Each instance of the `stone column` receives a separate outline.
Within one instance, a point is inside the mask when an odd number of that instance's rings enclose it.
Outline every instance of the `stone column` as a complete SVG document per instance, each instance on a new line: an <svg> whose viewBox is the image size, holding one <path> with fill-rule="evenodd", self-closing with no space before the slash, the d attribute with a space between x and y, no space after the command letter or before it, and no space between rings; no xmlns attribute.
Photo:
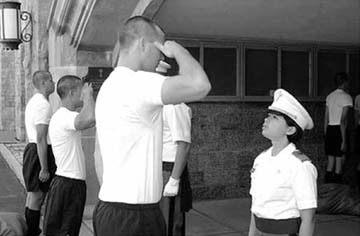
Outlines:
<svg viewBox="0 0 360 236"><path fill-rule="evenodd" d="M22 48L18 50L15 55L15 78L14 76L15 82L15 134L15 138L18 140L24 141L26 136L25 133L24 117L25 105L25 86L24 88L25 83L24 70L22 64L22 59L23 61L25 50L24 52L23 47L20 47Z"/></svg>
<svg viewBox="0 0 360 236"><path fill-rule="evenodd" d="M15 80L15 51L2 51L1 54L1 69L0 67L1 73L1 112L0 116L2 121L2 125L1 133L4 141L9 141L13 139L15 128L14 118L15 118L14 110L15 90L14 84Z"/></svg>
<svg viewBox="0 0 360 236"><path fill-rule="evenodd" d="M1 117L2 111L3 96L2 89L2 81L3 77L2 72L2 65L3 55L4 54L0 53L0 130L3 130L3 128L2 115ZM2 50L1 47L0 50Z"/></svg>

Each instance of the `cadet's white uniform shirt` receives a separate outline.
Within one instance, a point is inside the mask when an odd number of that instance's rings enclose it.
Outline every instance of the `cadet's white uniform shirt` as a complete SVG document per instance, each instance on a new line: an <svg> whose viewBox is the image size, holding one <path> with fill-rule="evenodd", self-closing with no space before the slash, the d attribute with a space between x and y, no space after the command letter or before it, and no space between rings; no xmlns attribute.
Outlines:
<svg viewBox="0 0 360 236"><path fill-rule="evenodd" d="M140 71L136 72L128 68L122 67L117 67L104 82L98 94L95 111L96 119L96 125L100 150L103 162L103 182L99 194L100 200L110 202L120 202L132 204L143 204L159 202L162 192L162 119L162 113L163 103L161 97L161 90L165 77L156 73Z"/></svg>
<svg viewBox="0 0 360 236"><path fill-rule="evenodd" d="M329 110L329 125L340 125L341 120L342 110L344 107L348 106L352 107L353 105L351 96L347 93L341 89L336 89L327 96L326 100L326 104Z"/></svg>
<svg viewBox="0 0 360 236"><path fill-rule="evenodd" d="M186 104L182 103L175 105L165 105L163 109L163 161L168 162L174 162L176 154L177 148L177 141L181 141L191 143L191 110Z"/></svg>
<svg viewBox="0 0 360 236"><path fill-rule="evenodd" d="M37 93L32 96L32 97L28 102L26 106L25 113L25 126L29 143L37 143L37 138L36 125L43 124L48 125L50 121L52 114L52 110L49 102L41 93ZM50 144L49 136L47 136L47 143Z"/></svg>
<svg viewBox="0 0 360 236"><path fill-rule="evenodd" d="M355 99L355 106L354 107L356 113L357 111L360 115L360 95L357 95ZM360 118L358 122L359 126L360 124Z"/></svg>
<svg viewBox="0 0 360 236"><path fill-rule="evenodd" d="M317 171L313 164L309 161L302 161L292 154L297 148L291 143L286 147L276 156L271 156L272 147L262 153L255 159L251 173L251 184L250 193L252 197L252 205L251 210L257 217L272 219L286 219L298 217L300 216L299 210L313 208L317 208L317 188L316 183L317 175Z"/></svg>
<svg viewBox="0 0 360 236"><path fill-rule="evenodd" d="M75 120L79 112L71 111L64 107L60 107L54 114L50 122L49 127L49 133L50 139L52 143L52 147L55 160L57 166L56 175L62 176L74 179L86 180L86 169L85 158L82 147L81 138L81 131L75 129Z"/></svg>

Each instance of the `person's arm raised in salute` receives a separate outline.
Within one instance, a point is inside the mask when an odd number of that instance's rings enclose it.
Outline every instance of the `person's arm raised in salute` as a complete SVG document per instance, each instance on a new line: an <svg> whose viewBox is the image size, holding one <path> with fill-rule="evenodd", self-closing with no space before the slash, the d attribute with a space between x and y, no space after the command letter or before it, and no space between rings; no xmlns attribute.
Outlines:
<svg viewBox="0 0 360 236"><path fill-rule="evenodd" d="M88 83L83 84L82 93L83 106L78 116L76 117L75 122L75 126L76 130L81 130L89 128L95 126L95 101L94 101L92 85Z"/></svg>
<svg viewBox="0 0 360 236"><path fill-rule="evenodd" d="M158 42L154 42L155 46L166 56L170 58L174 58L179 66L179 74L175 76L167 78L162 87L162 100L164 104L177 104L183 102L189 102L199 100L205 97L209 92L211 88L211 85L205 72L201 66L191 55L186 49L179 44L174 41L165 41L165 43L161 44Z"/></svg>

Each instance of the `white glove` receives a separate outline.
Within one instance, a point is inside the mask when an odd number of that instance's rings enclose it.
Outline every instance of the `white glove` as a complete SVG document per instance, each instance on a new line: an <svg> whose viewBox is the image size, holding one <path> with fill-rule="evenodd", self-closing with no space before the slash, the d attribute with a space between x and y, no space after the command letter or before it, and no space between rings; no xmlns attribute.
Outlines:
<svg viewBox="0 0 360 236"><path fill-rule="evenodd" d="M179 190L179 184L180 180L177 180L173 178L170 176L169 180L165 186L163 194L164 197L172 197L177 195Z"/></svg>
<svg viewBox="0 0 360 236"><path fill-rule="evenodd" d="M170 65L164 61L162 60L160 61L159 62L159 63L155 70L156 72L163 73L165 74L170 68L171 70L171 65Z"/></svg>

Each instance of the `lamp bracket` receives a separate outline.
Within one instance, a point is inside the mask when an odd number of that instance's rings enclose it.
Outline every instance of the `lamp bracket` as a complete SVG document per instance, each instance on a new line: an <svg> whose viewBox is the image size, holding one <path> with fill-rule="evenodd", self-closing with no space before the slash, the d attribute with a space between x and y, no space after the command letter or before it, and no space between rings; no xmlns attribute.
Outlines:
<svg viewBox="0 0 360 236"><path fill-rule="evenodd" d="M30 42L32 39L33 34L32 21L32 17L30 13L26 11L22 11L20 15L20 19L23 21L27 22L25 26L21 31L21 40L24 42ZM25 31L29 26L30 32L25 32Z"/></svg>

